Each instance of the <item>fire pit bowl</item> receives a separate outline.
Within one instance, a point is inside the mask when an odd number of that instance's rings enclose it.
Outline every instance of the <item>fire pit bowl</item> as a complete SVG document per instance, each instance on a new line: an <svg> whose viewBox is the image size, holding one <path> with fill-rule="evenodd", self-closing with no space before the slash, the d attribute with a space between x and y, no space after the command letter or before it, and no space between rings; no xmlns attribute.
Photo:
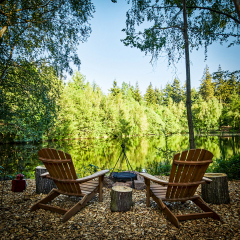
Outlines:
<svg viewBox="0 0 240 240"><path fill-rule="evenodd" d="M115 173L112 175L114 180L118 182L123 182L137 180L137 175L133 173L127 172L119 172Z"/></svg>

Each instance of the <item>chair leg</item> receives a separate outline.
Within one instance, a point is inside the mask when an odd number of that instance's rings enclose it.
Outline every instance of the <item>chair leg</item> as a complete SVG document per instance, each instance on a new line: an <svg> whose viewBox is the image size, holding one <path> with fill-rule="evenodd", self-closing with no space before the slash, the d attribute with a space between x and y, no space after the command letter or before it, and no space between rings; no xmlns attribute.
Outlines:
<svg viewBox="0 0 240 240"><path fill-rule="evenodd" d="M164 204L162 200L158 198L154 195L152 196L154 200L158 205L160 209L164 212L172 223L174 225L178 228L180 227L180 224L178 220L175 215L171 212L169 208Z"/></svg>
<svg viewBox="0 0 240 240"><path fill-rule="evenodd" d="M145 179L146 189L146 206L149 207L150 205L150 197L151 195L150 190L151 192L150 187L150 180L145 178L144 181Z"/></svg>
<svg viewBox="0 0 240 240"><path fill-rule="evenodd" d="M99 202L102 202L103 200L103 191L102 187L103 189L103 184L104 176L100 176L99 179L99 191L98 189L99 193Z"/></svg>
<svg viewBox="0 0 240 240"><path fill-rule="evenodd" d="M82 199L69 210L65 213L62 219L63 223L64 222L68 221L71 217L84 207L87 203L89 201L93 198L96 193L94 192L90 193L89 195L85 195Z"/></svg>
<svg viewBox="0 0 240 240"><path fill-rule="evenodd" d="M56 190L58 189L52 189L51 191L46 197L39 201L30 208L30 211L34 211L42 207L39 206L40 202L41 204L45 204L49 202L59 195L61 194Z"/></svg>
<svg viewBox="0 0 240 240"><path fill-rule="evenodd" d="M213 214L213 219L220 220L220 216L213 210L207 205L201 197L198 198L193 200L192 201L204 211L207 212L212 212Z"/></svg>

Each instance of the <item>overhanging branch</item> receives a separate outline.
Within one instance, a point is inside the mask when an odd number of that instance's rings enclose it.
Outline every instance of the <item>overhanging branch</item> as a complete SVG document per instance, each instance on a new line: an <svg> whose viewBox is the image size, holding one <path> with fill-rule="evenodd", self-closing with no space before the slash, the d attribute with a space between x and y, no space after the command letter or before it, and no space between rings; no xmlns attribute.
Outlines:
<svg viewBox="0 0 240 240"><path fill-rule="evenodd" d="M225 13L221 11L216 10L209 7L205 7L195 6L192 7L190 6L185 7L188 9L197 9L208 10L219 14L224 15L233 20L237 23L240 24L240 21L238 19L227 13Z"/></svg>

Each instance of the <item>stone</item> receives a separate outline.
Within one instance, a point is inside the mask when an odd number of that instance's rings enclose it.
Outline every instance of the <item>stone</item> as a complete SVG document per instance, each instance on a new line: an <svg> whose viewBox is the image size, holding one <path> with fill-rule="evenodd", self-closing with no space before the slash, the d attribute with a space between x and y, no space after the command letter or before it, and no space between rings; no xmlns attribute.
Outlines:
<svg viewBox="0 0 240 240"><path fill-rule="evenodd" d="M134 180L134 185L136 190L142 190L146 188L146 186L144 182L145 181L138 180Z"/></svg>

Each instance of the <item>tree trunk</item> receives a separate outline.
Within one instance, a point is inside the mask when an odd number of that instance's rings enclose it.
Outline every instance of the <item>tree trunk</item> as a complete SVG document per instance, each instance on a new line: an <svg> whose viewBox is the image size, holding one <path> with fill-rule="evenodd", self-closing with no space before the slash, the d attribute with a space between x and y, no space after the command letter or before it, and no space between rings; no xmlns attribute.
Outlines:
<svg viewBox="0 0 240 240"><path fill-rule="evenodd" d="M189 137L190 149L195 149L194 134L192 117L191 106L191 89L190 70L190 66L189 49L188 38L187 27L188 29L187 22L186 3L186 2L187 1L183 0L183 13L184 25L184 29L183 33L185 42L185 55L186 73L186 90L187 94L186 99L187 115L189 132Z"/></svg>
<svg viewBox="0 0 240 240"><path fill-rule="evenodd" d="M111 211L116 212L126 211L130 210L132 205L133 205L132 198L132 188L131 188L124 186L114 186L111 191L111 203L110 207Z"/></svg>
<svg viewBox="0 0 240 240"><path fill-rule="evenodd" d="M233 0L234 4L235 4L235 8L238 15L239 21L240 19L240 0Z"/></svg>
<svg viewBox="0 0 240 240"><path fill-rule="evenodd" d="M36 193L38 194L42 193L44 194L48 194L53 188L57 188L55 184L52 179L44 178L40 177L40 175L48 171L47 170L45 167L39 166L35 168L35 173L36 189Z"/></svg>
<svg viewBox="0 0 240 240"><path fill-rule="evenodd" d="M203 184L201 185L202 193L202 199L208 203L219 204L226 204L230 203L230 199L229 195L228 186L227 175L224 173L206 173L204 176L212 180L213 181L209 184Z"/></svg>

